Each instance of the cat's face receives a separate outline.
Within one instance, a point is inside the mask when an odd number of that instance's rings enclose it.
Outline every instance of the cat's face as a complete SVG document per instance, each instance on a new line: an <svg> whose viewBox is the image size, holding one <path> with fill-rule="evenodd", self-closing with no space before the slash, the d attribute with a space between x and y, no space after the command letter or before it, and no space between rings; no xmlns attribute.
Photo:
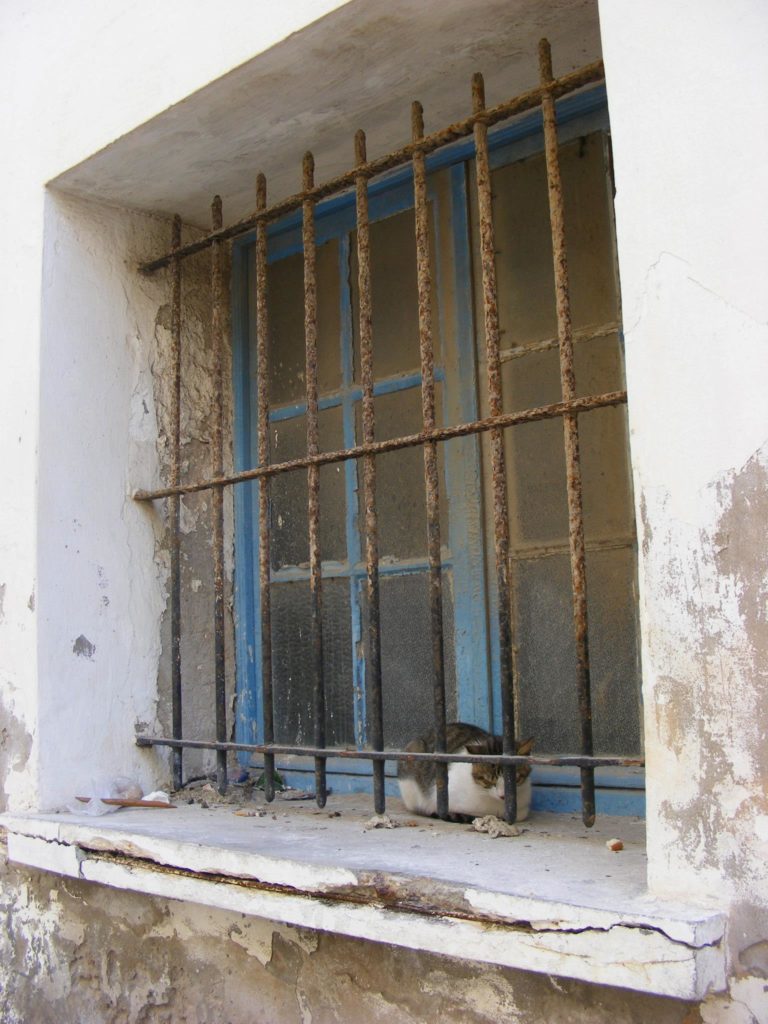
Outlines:
<svg viewBox="0 0 768 1024"><path fill-rule="evenodd" d="M472 765L472 773L475 783L484 789L494 792L500 799L504 799L504 784L502 767L495 764L477 763ZM516 785L521 786L529 776L531 771L531 765L517 765L516 770ZM498 737L494 737L494 749L478 749L473 749L474 745L467 744L467 752L480 754L487 753L501 753L501 745ZM533 737L517 743L517 754L527 756L531 753L533 746Z"/></svg>

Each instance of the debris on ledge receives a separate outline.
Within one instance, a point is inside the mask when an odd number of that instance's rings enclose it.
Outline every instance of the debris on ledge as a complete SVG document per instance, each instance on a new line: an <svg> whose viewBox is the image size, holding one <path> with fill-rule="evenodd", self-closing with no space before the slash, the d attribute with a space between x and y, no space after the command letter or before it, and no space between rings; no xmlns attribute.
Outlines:
<svg viewBox="0 0 768 1024"><path fill-rule="evenodd" d="M486 833L493 839L501 837L516 837L520 835L521 831L516 825L508 823L496 816L492 815L487 815L473 819L472 827L476 832Z"/></svg>

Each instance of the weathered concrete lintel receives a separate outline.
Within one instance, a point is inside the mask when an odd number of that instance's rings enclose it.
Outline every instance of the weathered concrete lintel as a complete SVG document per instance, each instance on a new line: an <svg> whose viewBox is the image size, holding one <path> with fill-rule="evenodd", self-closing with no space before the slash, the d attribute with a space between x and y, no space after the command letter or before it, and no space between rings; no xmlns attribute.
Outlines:
<svg viewBox="0 0 768 1024"><path fill-rule="evenodd" d="M215 845L215 828L205 846L198 839L151 836L94 820L88 824L64 817L4 815L0 822L7 830L10 860L43 870L155 896L191 902L287 923L451 956L679 998L695 999L725 987L724 916L675 904L653 903L653 912L645 914L578 905L490 891L417 876L310 863L239 851L240 869L232 862L233 849Z"/></svg>

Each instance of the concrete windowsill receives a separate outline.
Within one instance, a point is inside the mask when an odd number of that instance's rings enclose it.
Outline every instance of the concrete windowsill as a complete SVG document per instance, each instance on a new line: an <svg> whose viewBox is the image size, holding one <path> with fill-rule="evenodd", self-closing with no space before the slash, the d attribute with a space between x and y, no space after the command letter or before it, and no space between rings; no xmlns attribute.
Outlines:
<svg viewBox="0 0 768 1024"><path fill-rule="evenodd" d="M99 819L70 814L5 814L0 820L8 835L9 859L28 866L156 896L194 902L297 925L463 958L693 1000L725 987L724 916L718 912L653 898L647 893L643 823L635 819L603 817L588 831L575 816L538 813L524 824L521 836L494 840L465 826L412 817L393 799L387 811L401 828L365 828L371 813L369 797L333 796L323 811L311 803L276 801L263 816L235 816L232 806L180 806L172 810L126 809ZM622 852L610 853L604 843L615 835L625 843Z"/></svg>

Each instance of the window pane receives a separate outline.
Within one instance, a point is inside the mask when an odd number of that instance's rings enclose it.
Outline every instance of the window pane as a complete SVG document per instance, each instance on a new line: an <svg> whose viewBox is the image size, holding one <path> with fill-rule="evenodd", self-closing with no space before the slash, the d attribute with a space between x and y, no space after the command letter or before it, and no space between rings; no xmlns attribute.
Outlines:
<svg viewBox="0 0 768 1024"><path fill-rule="evenodd" d="M427 557L427 529L423 447L413 447L377 456L377 504L379 520L379 549L381 557L396 558ZM375 397L376 436L376 441L418 433L423 429L420 388L411 389ZM443 465L443 446L438 444L438 465L441 511L442 546L447 546L447 522ZM360 525L364 526L362 462L358 462L358 513ZM357 420L357 437L362 438L361 404L356 406ZM437 422L441 422L440 384L436 386Z"/></svg>
<svg viewBox="0 0 768 1024"><path fill-rule="evenodd" d="M309 582L272 584L271 590L275 731L278 744L314 745L313 704L314 673L310 626L311 618L310 590ZM326 697L326 736L329 745L341 746L354 743L349 583L345 580L323 579L323 618L324 670Z"/></svg>
<svg viewBox="0 0 768 1024"><path fill-rule="evenodd" d="M545 163L543 153L505 166L492 172L493 207L496 236L499 313L503 330L502 347L508 348L556 336L554 279ZM611 197L605 159L603 133L596 133L560 147L573 323L576 328L614 321L618 314L615 264L613 256Z"/></svg>
<svg viewBox="0 0 768 1024"><path fill-rule="evenodd" d="M570 572L568 555L555 555L513 565L519 625L517 638L522 734L535 737L538 753L578 752L580 739ZM640 753L640 702L634 576L635 554L632 548L587 552L589 629L595 754L600 755L620 754L629 756Z"/></svg>
<svg viewBox="0 0 768 1024"><path fill-rule="evenodd" d="M272 405L305 400L306 394L303 271L303 255L300 253L269 264L268 277L270 400ZM340 335L339 248L337 240L333 240L317 249L318 381L320 392L336 390L341 384ZM252 299L251 334L252 349L255 353L255 299ZM251 359L252 373L256 371L255 354ZM251 295L255 296L255 277L251 282Z"/></svg>
<svg viewBox="0 0 768 1024"><path fill-rule="evenodd" d="M427 573L416 573L408 575L380 577L380 608L385 747L400 747L434 727L432 664L428 578ZM455 719L457 703L453 630L453 605L449 572L443 573L443 617L446 696L448 721ZM362 588L363 635L367 649L367 603L364 582Z"/></svg>
<svg viewBox="0 0 768 1024"><path fill-rule="evenodd" d="M516 547L564 542L568 535L568 525L563 428L560 418L517 426L505 432L511 519L510 524L512 543ZM579 417L585 535L589 539L632 536L633 522L625 408L619 407L595 410ZM515 411L560 401L559 353L555 351L534 352L502 364L503 402L505 411ZM574 347L578 395L599 394L624 388L619 336L613 335L581 342Z"/></svg>
<svg viewBox="0 0 768 1024"><path fill-rule="evenodd" d="M379 379L408 371L418 371L420 364L415 228L414 212L412 209L370 224L371 295L373 315L373 361L375 378ZM355 380L360 381L359 310L357 235L354 231L351 236L351 263L350 280L352 295L355 365ZM439 350L437 303L436 290L433 286L433 335L436 358ZM431 234L431 253L435 252L434 230ZM434 286L435 271L433 258L432 273Z"/></svg>
<svg viewBox="0 0 768 1024"><path fill-rule="evenodd" d="M271 485L272 507L272 538L271 553L273 570L290 565L307 565L309 557L307 500L308 496L307 469L300 469L273 477ZM345 526L345 496L343 463L320 467L320 548L322 560L343 560L346 555ZM289 420L273 422L271 426L272 460L280 462L306 456L306 416L300 416ZM342 416L339 407L321 411L319 415L320 441L321 450L336 450L343 447Z"/></svg>

